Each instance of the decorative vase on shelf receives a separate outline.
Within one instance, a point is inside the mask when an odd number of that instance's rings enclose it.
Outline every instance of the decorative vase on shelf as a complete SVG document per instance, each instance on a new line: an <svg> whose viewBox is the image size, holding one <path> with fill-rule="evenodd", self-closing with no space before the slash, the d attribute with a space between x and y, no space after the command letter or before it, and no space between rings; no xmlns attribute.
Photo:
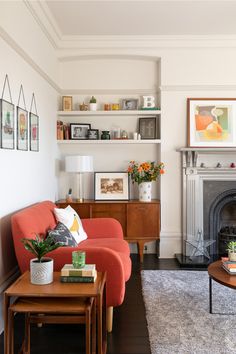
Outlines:
<svg viewBox="0 0 236 354"><path fill-rule="evenodd" d="M97 109L97 101L95 97L93 95L91 99L90 98L89 106L89 110L92 111L96 111Z"/></svg>
<svg viewBox="0 0 236 354"><path fill-rule="evenodd" d="M139 201L144 202L151 202L151 196L152 182L143 182L139 184Z"/></svg>

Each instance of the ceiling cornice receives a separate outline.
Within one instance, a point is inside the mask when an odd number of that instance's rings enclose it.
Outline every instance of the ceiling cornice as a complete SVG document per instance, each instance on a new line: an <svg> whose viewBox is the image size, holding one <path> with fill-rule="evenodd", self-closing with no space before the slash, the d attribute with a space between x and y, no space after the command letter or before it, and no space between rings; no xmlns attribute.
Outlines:
<svg viewBox="0 0 236 354"><path fill-rule="evenodd" d="M82 50L89 50L120 49L167 49L169 50L179 48L179 49L190 48L236 48L236 35L159 35L107 35L73 35L75 36L62 35L60 30L46 3L46 2L38 0L36 1L23 0L43 32L56 50L57 50L58 58L65 60L66 56L72 57L78 55L77 51Z"/></svg>
<svg viewBox="0 0 236 354"><path fill-rule="evenodd" d="M23 0L24 3L39 26L42 31L45 35L54 48L55 49L59 49L62 36L62 35L45 2L39 1L35 1Z"/></svg>

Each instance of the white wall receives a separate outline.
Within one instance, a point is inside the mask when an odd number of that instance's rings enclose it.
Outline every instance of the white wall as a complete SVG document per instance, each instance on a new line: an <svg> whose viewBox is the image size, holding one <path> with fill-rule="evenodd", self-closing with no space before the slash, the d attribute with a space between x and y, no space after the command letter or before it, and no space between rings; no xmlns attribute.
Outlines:
<svg viewBox="0 0 236 354"><path fill-rule="evenodd" d="M29 110L33 91L35 95L39 119L40 152L35 152L0 149L0 272L0 294L10 284L17 272L17 263L15 257L12 239L10 222L11 216L15 211L42 200L55 200L57 196L57 185L55 159L57 153L56 138L56 114L58 94L49 82L45 80L45 73L50 73L53 78L57 65L51 65L51 58L47 63L46 57L49 53L48 41L46 38L39 40L33 27L31 15L26 11L24 3L20 2L15 3L15 7L11 4L7 4L11 7L11 20L9 14L4 11L7 2L0 2L0 18L5 27L4 32L0 31L0 51L1 55L0 78L0 86L1 94L6 73L8 74L13 102L16 106L18 101L20 85L23 85L26 104L26 109ZM14 36L19 45L25 43L24 53L20 53L18 45L11 41L11 29L15 29ZM27 34L32 28L33 35L30 44L24 31L21 33L24 25L28 26ZM25 56L27 49L29 56L37 56L39 66L35 68L29 57ZM1 309L2 295L0 301L0 333L3 328L3 322ZM4 99L9 100L8 90L6 88ZM19 15L21 25L16 29L18 21L16 19ZM38 28L38 35L41 36L41 32ZM21 99L21 107L24 101Z"/></svg>

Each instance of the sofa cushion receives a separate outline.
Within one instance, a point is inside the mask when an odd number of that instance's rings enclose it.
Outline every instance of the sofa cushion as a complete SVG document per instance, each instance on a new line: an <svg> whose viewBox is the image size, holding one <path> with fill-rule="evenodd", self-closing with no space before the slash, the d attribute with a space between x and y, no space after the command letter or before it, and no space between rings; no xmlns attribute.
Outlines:
<svg viewBox="0 0 236 354"><path fill-rule="evenodd" d="M47 236L51 236L55 243L59 242L63 244L64 246L77 247L77 243L73 236L69 230L63 223L59 222L58 223L54 229L53 230L49 230Z"/></svg>
<svg viewBox="0 0 236 354"><path fill-rule="evenodd" d="M124 253L125 254L128 256L130 255L130 251L128 243L124 240L123 239L107 238L100 238L98 239L88 239L80 243L80 248L84 246L87 247L106 247L115 251Z"/></svg>
<svg viewBox="0 0 236 354"><path fill-rule="evenodd" d="M69 230L78 244L84 240L87 239L87 235L83 228L81 220L79 216L76 212L71 206L67 206L65 209L59 208L55 208L54 211L57 221L63 223Z"/></svg>

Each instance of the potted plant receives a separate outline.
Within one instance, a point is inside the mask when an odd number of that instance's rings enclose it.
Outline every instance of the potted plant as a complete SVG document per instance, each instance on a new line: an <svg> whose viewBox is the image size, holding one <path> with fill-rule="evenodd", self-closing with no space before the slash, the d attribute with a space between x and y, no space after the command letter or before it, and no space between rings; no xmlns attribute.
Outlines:
<svg viewBox="0 0 236 354"><path fill-rule="evenodd" d="M151 202L151 191L152 181L156 181L159 176L164 173L164 164L162 163L156 164L153 162L144 162L140 164L134 161L130 161L130 163L127 171L130 177L131 177L132 183L137 182L139 187L139 200L143 202Z"/></svg>
<svg viewBox="0 0 236 354"><path fill-rule="evenodd" d="M36 235L35 239L24 238L21 240L24 245L25 249L32 253L37 257L30 260L30 265L31 283L40 285L52 283L53 279L53 259L44 256L48 253L64 245L59 242L55 242L51 236L45 238L37 234Z"/></svg>
<svg viewBox="0 0 236 354"><path fill-rule="evenodd" d="M226 251L227 250L228 252L228 256L230 261L236 261L236 241L230 241L227 245Z"/></svg>
<svg viewBox="0 0 236 354"><path fill-rule="evenodd" d="M95 97L93 96L92 96L89 103L89 107L90 111L96 111L97 109L97 101Z"/></svg>

